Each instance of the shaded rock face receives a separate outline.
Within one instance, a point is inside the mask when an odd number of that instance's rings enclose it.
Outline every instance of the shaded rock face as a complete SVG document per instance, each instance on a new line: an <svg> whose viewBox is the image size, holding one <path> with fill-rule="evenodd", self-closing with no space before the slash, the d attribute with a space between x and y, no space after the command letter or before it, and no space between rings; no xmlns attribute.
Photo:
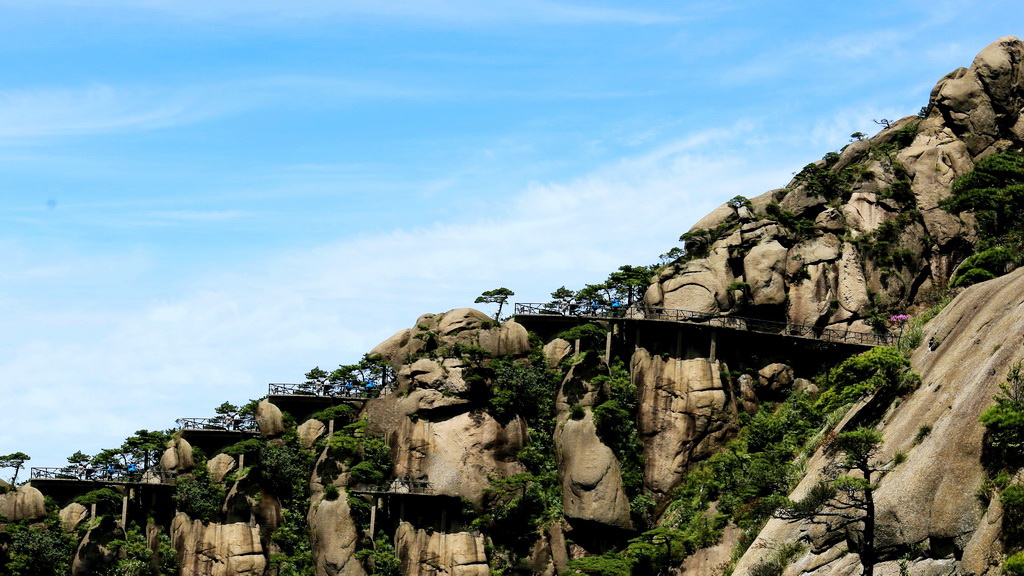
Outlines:
<svg viewBox="0 0 1024 576"><path fill-rule="evenodd" d="M961 68L947 75L934 87L925 115L897 120L876 136L849 144L839 155L817 163L817 170L845 180L841 189L823 190L823 179L805 170L783 190L773 190L751 200L751 207L725 204L697 223L691 232L702 232L686 249L704 256L672 265L660 273L644 297L648 306L774 318L802 324L862 327L874 294L887 308L904 308L944 286L976 240L972 214L957 217L938 208L939 202L950 195L953 180L971 170L979 158L1022 145L1024 138L1024 42L1008 36L993 43L979 54L970 68ZM871 234L871 242L887 242L870 253L856 249L854 239ZM737 299L729 287L744 282L748 293ZM766 208L774 203L789 216L773 216ZM908 187L909 199L892 191Z"/></svg>
<svg viewBox="0 0 1024 576"><path fill-rule="evenodd" d="M86 520L89 516L89 510L84 506L76 502L73 502L60 510L59 515L62 527L69 532L74 531L80 523Z"/></svg>
<svg viewBox="0 0 1024 576"><path fill-rule="evenodd" d="M721 364L703 358L689 359L666 358L651 355L646 349L639 349L633 354L631 371L640 395L640 408L638 416L639 431L644 440L644 482L646 488L658 495L668 495L678 485L691 463L705 459L715 452L730 434L736 411L734 402L722 381L720 372Z"/></svg>
<svg viewBox="0 0 1024 576"><path fill-rule="evenodd" d="M489 484L488 477L503 477L524 471L523 466L514 460L514 456L525 443L526 431L523 422L517 419L504 426L484 411L462 412L446 419L434 421L423 419L404 418L392 437L392 442L396 447L395 476L428 479L437 493L466 499L479 505ZM407 399L407 415L416 414L420 404L414 394Z"/></svg>
<svg viewBox="0 0 1024 576"><path fill-rule="evenodd" d="M994 574L1003 555L999 537L1002 515L995 497L987 509L980 506L976 494L985 478L982 457L984 430L978 418L991 404L1010 366L1024 356L1024 318L1018 311L1024 308L1024 268L1010 274L969 288L926 326L925 341L935 338L942 342L934 351L924 344L911 357L913 368L923 376L921 386L884 416L879 428L885 440L879 462L889 461L898 451L906 454L906 461L883 476L875 493L877 528L876 544L881 560L875 573L898 573L897 561L902 553L920 546L930 559L911 564L912 574ZM771 519L733 573L744 576L760 559L759 550L776 542L803 541L810 545L808 552L792 564L786 575L852 576L861 572L855 553L848 553L846 534L830 533L805 523L791 523ZM808 465L808 474L790 497L800 499L818 480L827 460L819 451ZM917 438L922 425L931 426L931 432L921 440Z"/></svg>
<svg viewBox="0 0 1024 576"><path fill-rule="evenodd" d="M402 522L396 534L396 548L402 561L402 574L408 576L487 576L490 572L486 556L484 539L482 535L465 532L446 533L417 529L408 523Z"/></svg>
<svg viewBox="0 0 1024 576"><path fill-rule="evenodd" d="M179 513L173 520L171 528L171 540L179 555L178 559L181 576L223 576L262 575L266 567L266 561L260 541L259 529L247 523L222 524L214 523L204 524L198 520L193 520L183 513Z"/></svg>

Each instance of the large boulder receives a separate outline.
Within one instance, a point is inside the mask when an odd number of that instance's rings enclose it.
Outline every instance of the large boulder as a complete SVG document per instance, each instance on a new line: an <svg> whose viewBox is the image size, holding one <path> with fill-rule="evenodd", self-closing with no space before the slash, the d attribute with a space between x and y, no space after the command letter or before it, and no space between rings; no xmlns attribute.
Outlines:
<svg viewBox="0 0 1024 576"><path fill-rule="evenodd" d="M341 487L339 496L332 500L325 499L322 494L315 494L312 499L308 516L317 576L365 576L365 570L354 555L358 539L358 532L351 516L345 489Z"/></svg>
<svg viewBox="0 0 1024 576"><path fill-rule="evenodd" d="M370 350L370 355L379 355L398 369L404 364L414 361L420 356L438 349L450 347L457 344L482 348L494 356L514 355L523 354L529 351L529 342L527 330L515 321L498 322L482 312L471 308L460 308L441 314L426 314L420 317L413 328L402 330Z"/></svg>
<svg viewBox="0 0 1024 576"><path fill-rule="evenodd" d="M397 552L402 564L401 573L406 576L432 576L439 575L462 576L486 576L491 573L487 560L485 540L482 534L473 532L460 532L430 531L416 528L407 522L403 522L399 525L395 538Z"/></svg>
<svg viewBox="0 0 1024 576"><path fill-rule="evenodd" d="M259 527L243 522L228 524L209 523L205 524L199 520L194 520L179 512L173 519L171 527L171 541L178 554L178 563L181 576L262 576L266 568L266 560L261 543Z"/></svg>
<svg viewBox="0 0 1024 576"><path fill-rule="evenodd" d="M179 437L175 437L168 441L164 452L161 456L159 463L161 469L168 471L180 473L190 471L194 466L193 452L191 444L183 438Z"/></svg>
<svg viewBox="0 0 1024 576"><path fill-rule="evenodd" d="M465 499L480 505L491 476L502 477L522 472L523 468L514 457L525 443L526 437L525 423L516 418L504 426L486 412L478 411L455 414L443 419L431 420L409 417L419 411L411 401L406 417L401 419L399 427L392 431L391 443L395 448L395 476L419 478L429 481L436 493Z"/></svg>
<svg viewBox="0 0 1024 576"><path fill-rule="evenodd" d="M263 399L257 405L255 412L255 419L262 436L277 436L281 434L285 431L283 416L281 410L267 399Z"/></svg>
<svg viewBox="0 0 1024 576"><path fill-rule="evenodd" d="M564 516L571 521L575 519L591 521L620 528L632 529L629 501L623 489L619 464L612 450L599 439L590 409L586 409L584 417L578 420L560 418L561 422L556 432L555 441L562 481L563 509Z"/></svg>
<svg viewBox="0 0 1024 576"><path fill-rule="evenodd" d="M638 419L639 432L644 441L644 479L646 488L659 495L666 496L677 486L693 462L707 458L721 447L729 436L731 419L722 416L736 413L721 377L720 364L703 358L688 359L668 358L650 354L646 349L641 348L632 355L631 369L640 397Z"/></svg>
<svg viewBox="0 0 1024 576"><path fill-rule="evenodd" d="M743 260L744 277L749 285L754 306L773 305L780 305L786 302L786 292L783 274L786 269L786 263L788 250L777 241L774 240L754 246Z"/></svg>
<svg viewBox="0 0 1024 576"><path fill-rule="evenodd" d="M8 521L35 520L46 517L44 496L40 491L29 484L27 484L5 494L0 494L0 518L4 518Z"/></svg>

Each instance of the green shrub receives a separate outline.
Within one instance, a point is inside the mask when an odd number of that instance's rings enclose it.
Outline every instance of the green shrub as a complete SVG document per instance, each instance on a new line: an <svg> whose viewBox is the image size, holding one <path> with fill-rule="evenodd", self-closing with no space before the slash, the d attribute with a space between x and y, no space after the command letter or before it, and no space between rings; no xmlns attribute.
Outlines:
<svg viewBox="0 0 1024 576"><path fill-rule="evenodd" d="M916 385L920 378L909 371L910 361L894 347L877 347L843 361L838 367L830 370L823 379L819 378L823 391L818 401L818 405L827 412L879 391L893 395L900 390Z"/></svg>
<svg viewBox="0 0 1024 576"><path fill-rule="evenodd" d="M1015 576L1024 576L1024 552L1019 552L1007 558L1007 559L1003 566L1004 572L1007 574Z"/></svg>
<svg viewBox="0 0 1024 576"><path fill-rule="evenodd" d="M1008 485L1000 494L1000 501L1004 510L1004 519L1003 523L1004 531L1009 540L1014 543L1019 543L1024 535L1024 484L1017 483Z"/></svg>
<svg viewBox="0 0 1024 576"><path fill-rule="evenodd" d="M1003 275L1019 265L1020 260L1014 251L1004 246L997 246L968 257L956 270L951 283L951 287L964 287Z"/></svg>
<svg viewBox="0 0 1024 576"><path fill-rule="evenodd" d="M330 501L337 500L340 494L339 490L335 485L331 484L324 485L323 491L324 499Z"/></svg>
<svg viewBox="0 0 1024 576"><path fill-rule="evenodd" d="M924 424L919 427L919 430L915 436L914 443L917 444L921 443L932 431L932 426L928 424Z"/></svg>
<svg viewBox="0 0 1024 576"><path fill-rule="evenodd" d="M585 410L582 405L576 404L571 407L570 412L570 418L577 421L582 420L585 416Z"/></svg>
<svg viewBox="0 0 1024 576"><path fill-rule="evenodd" d="M398 557L395 549L387 538L379 538L374 541L374 545L372 549L361 550L355 555L368 569L368 576L401 576L401 562Z"/></svg>
<svg viewBox="0 0 1024 576"><path fill-rule="evenodd" d="M951 197L940 203L940 207L952 213L972 211L975 216L982 247L991 244L1009 243L1018 244L1024 223L1024 155L1019 152L1008 152L988 156L977 163L972 171L954 181Z"/></svg>
<svg viewBox="0 0 1024 576"><path fill-rule="evenodd" d="M986 428L986 438L988 446L991 450L988 456L990 466L997 469L1009 466L1017 466L1024 462L1024 367L1019 361L1009 369L1004 383L1000 386L1001 392L994 397L996 404L988 409L981 415L980 420Z"/></svg>
<svg viewBox="0 0 1024 576"><path fill-rule="evenodd" d="M562 576L568 576L578 574L584 574L596 576L631 576L634 560L624 555L609 552L601 556L586 557L570 560L568 564L569 569L562 572Z"/></svg>
<svg viewBox="0 0 1024 576"><path fill-rule="evenodd" d="M343 424L348 424L353 422L358 411L351 404L345 403L341 403L330 407L313 414L310 418L326 422L332 420L339 420Z"/></svg>
<svg viewBox="0 0 1024 576"><path fill-rule="evenodd" d="M7 576L63 576L71 573L71 565L77 542L64 532L56 515L52 513L44 523L31 523L27 521L0 525L0 542L5 543L0 549L0 574Z"/></svg>
<svg viewBox="0 0 1024 576"><path fill-rule="evenodd" d="M176 482L174 498L180 511L184 512L193 518L207 522L219 519L221 507L225 497L226 492L224 488L213 483L205 464L201 464L194 468L192 476L179 477Z"/></svg>

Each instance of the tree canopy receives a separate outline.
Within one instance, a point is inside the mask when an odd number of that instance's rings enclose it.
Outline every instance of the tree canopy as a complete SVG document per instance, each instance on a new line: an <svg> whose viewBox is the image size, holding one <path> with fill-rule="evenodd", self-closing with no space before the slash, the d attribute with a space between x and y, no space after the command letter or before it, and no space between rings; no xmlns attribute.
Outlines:
<svg viewBox="0 0 1024 576"><path fill-rule="evenodd" d="M511 290L502 286L501 288L485 291L480 296L475 299L474 303L498 303L498 309L495 315L495 321L499 320L503 306L507 302L508 298L516 294Z"/></svg>
<svg viewBox="0 0 1024 576"><path fill-rule="evenodd" d="M22 452L15 452L10 454L0 456L0 469L5 468L14 468L14 474L10 483L12 486L16 485L17 476L26 461L30 460L30 457L26 454Z"/></svg>
<svg viewBox="0 0 1024 576"><path fill-rule="evenodd" d="M979 241L976 247L977 254L966 260L958 269L953 280L953 286L965 286L1002 275L1020 264L1019 250L1024 244L1024 155L1020 152L1006 152L989 156L979 161L973 170L954 181L951 197L939 203L942 208L952 213L972 212L975 216Z"/></svg>

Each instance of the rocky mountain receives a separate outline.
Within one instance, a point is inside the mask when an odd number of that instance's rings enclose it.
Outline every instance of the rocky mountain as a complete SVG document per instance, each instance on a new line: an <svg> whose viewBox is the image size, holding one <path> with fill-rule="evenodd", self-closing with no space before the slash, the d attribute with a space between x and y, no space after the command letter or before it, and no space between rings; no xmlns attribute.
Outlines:
<svg viewBox="0 0 1024 576"><path fill-rule="evenodd" d="M804 168L783 188L725 203L682 236L686 246L656 271L641 301L571 315L568 300L500 322L470 308L425 315L369 352L364 360L331 373L315 369L296 393L273 393L248 409L224 408L225 421L179 431L148 448L146 434L124 447L145 462L136 475L106 480L66 470L62 479L38 479L0 496L0 570L11 574L354 575L618 574L851 575L857 574L990 575L1012 572L1021 544L1024 496L1014 444L981 422L1024 355L1024 272L1018 271L951 292L951 282L967 257L987 246L981 212L950 210L954 188L985 159L1020 150L1024 142L1024 42L1008 36L985 48L972 64L941 78L919 115L892 121ZM254 432L239 424L251 415Z"/></svg>

